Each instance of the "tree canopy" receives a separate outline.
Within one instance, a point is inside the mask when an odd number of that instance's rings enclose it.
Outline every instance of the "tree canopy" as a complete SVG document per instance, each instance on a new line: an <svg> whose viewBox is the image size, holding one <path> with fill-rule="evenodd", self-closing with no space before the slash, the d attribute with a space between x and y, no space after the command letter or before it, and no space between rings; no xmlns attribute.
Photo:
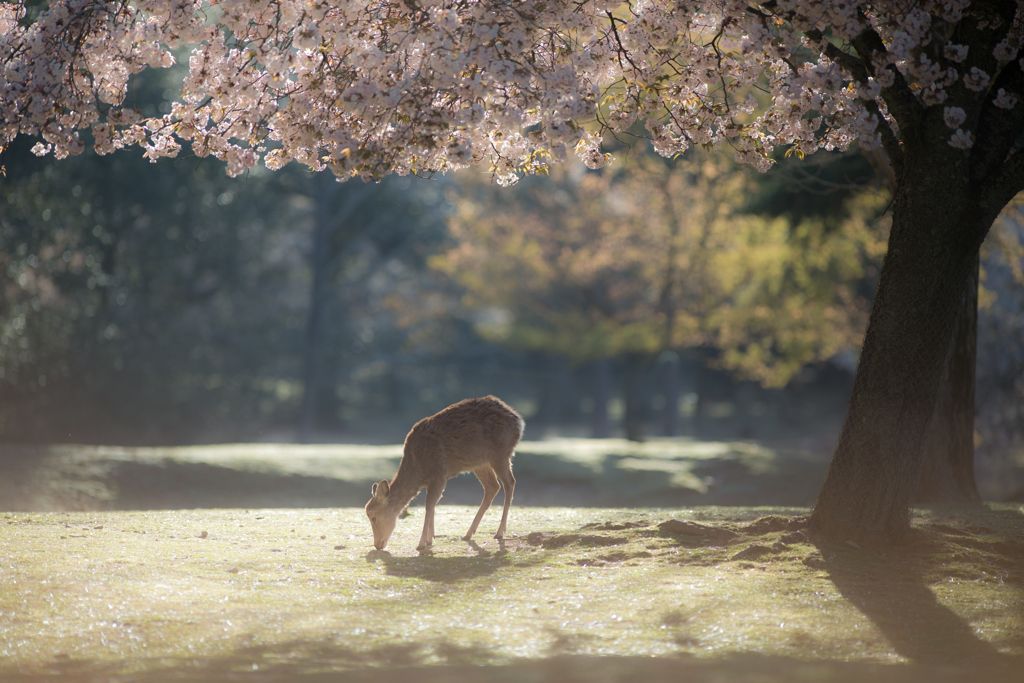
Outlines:
<svg viewBox="0 0 1024 683"><path fill-rule="evenodd" d="M522 173L541 170L573 149L594 168L607 162L600 146L602 132L622 133L642 124L658 152L671 157L694 145L730 145L737 159L767 169L775 149L786 145L802 156L818 149L845 149L857 138L863 146L883 146L897 170L902 169L899 135L918 116L942 120L942 143L964 150L983 142L1002 148L1014 139L1022 109L1016 106L1022 81L1015 2L823 2L708 0L678 3L656 0L627 4L612 0L566 3L534 0L512 3L471 0L139 0L132 2L57 0L48 10L29 17L23 2L0 4L0 112L0 147L21 135L39 135L38 153L77 154L85 148L80 131L91 128L94 148L101 154L140 144L150 159L176 155L185 143L199 156L216 155L234 176L262 160L274 169L292 160L345 177L378 178L387 173L428 173L486 161L504 183ZM133 73L173 65L188 50L189 73L169 114L143 119L126 101ZM978 170L989 175L1006 161L1012 178L1010 197L1021 183L1021 162L987 154Z"/></svg>

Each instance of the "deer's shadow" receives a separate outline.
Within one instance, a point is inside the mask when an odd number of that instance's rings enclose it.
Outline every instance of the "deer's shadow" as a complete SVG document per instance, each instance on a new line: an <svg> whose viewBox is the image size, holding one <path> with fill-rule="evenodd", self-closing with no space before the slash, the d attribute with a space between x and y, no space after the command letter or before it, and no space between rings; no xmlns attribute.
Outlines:
<svg viewBox="0 0 1024 683"><path fill-rule="evenodd" d="M512 561L503 541L493 541L496 545L495 550L482 546L473 540L467 541L459 539L457 543L463 543L475 553L471 555L443 555L435 554L432 549L421 551L418 556L396 556L386 551L372 551L366 555L367 562L384 564L387 575L414 578L441 583L452 583L491 575L501 568L511 566ZM435 545L437 540L444 537L435 537Z"/></svg>

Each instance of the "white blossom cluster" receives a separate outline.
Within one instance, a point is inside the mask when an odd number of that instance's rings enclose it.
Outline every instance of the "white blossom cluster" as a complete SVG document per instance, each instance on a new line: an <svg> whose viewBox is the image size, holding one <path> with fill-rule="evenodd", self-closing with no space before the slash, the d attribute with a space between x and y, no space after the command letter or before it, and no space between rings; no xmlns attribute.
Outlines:
<svg viewBox="0 0 1024 683"><path fill-rule="evenodd" d="M884 130L899 135L885 98L902 87L924 107L936 107L953 134L947 144L967 150L983 104L1012 111L1021 94L997 85L1000 70L1020 68L1018 24L977 12L967 0L862 3L855 0L635 0L629 4L608 0L238 0L53 0L49 9L29 24L22 5L0 2L0 149L20 135L40 136L35 152L62 157L85 149L79 134L88 127L99 154L138 144L152 160L177 154L187 142L195 154L223 159L231 176L262 162L273 170L293 161L346 178L378 179L388 173L433 173L486 162L504 184L575 152L592 168L608 162L600 143L604 134L648 134L657 152L671 157L694 145L732 147L737 159L766 170L777 148L807 155L820 148L845 150L855 139L868 146L880 144ZM181 47L192 50L180 96L167 116L145 119L123 104L131 76L145 69L170 66ZM940 38L969 23L972 31L995 31L1001 38L988 55ZM866 35L878 40L868 59L861 48Z"/></svg>

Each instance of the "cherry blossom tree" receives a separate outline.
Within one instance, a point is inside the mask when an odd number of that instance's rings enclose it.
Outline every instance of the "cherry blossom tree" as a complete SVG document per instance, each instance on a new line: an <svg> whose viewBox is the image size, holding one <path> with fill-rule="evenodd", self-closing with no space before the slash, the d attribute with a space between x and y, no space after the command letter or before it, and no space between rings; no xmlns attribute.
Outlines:
<svg viewBox="0 0 1024 683"><path fill-rule="evenodd" d="M220 158L234 176L262 161L273 169L292 161L345 178L441 172L469 164L486 164L500 184L546 168L574 151L594 168L611 160L601 149L602 137L644 130L658 153L672 157L695 145L731 148L736 159L766 171L781 149L800 155L853 145L884 150L897 180L891 236L843 430L812 517L813 528L830 537L881 543L900 541L909 531L909 508L927 452L921 447L950 355L951 340L975 255L1000 209L1024 186L1024 157L1016 147L1024 128L1024 73L1018 54L1021 20L1018 4L1007 0L923 0L916 2L837 0L645 0L629 3L607 0L117 0L55 0L46 11L29 15L22 4L0 4L0 147L23 135L41 137L35 150L61 157L83 151L87 137L99 154L138 145L150 159L177 155L186 145L194 155ZM170 65L180 56L190 61L179 99L168 115L144 120L125 101L133 73Z"/></svg>

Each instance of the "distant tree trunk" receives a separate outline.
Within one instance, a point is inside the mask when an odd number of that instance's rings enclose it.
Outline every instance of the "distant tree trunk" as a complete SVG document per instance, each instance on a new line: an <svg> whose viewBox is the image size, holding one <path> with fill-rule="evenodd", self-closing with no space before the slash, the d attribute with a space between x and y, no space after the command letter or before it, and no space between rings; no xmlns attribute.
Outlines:
<svg viewBox="0 0 1024 683"><path fill-rule="evenodd" d="M561 403L559 399L560 390L566 375L566 358L559 356L552 356L545 354L540 354L537 364L539 369L538 378L537 409L532 421L533 425L541 429L555 425L561 416L558 411Z"/></svg>
<svg viewBox="0 0 1024 683"><path fill-rule="evenodd" d="M755 435L753 420L753 408L755 389L753 382L743 381L738 384L734 391L734 413L736 421L736 436L740 439L752 439Z"/></svg>
<svg viewBox="0 0 1024 683"><path fill-rule="evenodd" d="M299 428L301 442L308 443L312 440L321 415L324 411L323 399L337 401L332 387L324 384L324 377L335 377L336 368L326 373L323 353L324 313L329 297L329 283L336 269L338 256L360 236L372 228L375 222L353 229L341 231L355 211L371 194L372 185L362 185L346 193L346 199L336 211L334 205L341 186L331 172L323 172L316 180L314 228L309 261L312 274L307 322L304 338L303 373L303 395Z"/></svg>
<svg viewBox="0 0 1024 683"><path fill-rule="evenodd" d="M659 359L658 367L660 368L664 401L662 416L662 430L664 436L675 436L679 433L678 420L678 407L680 391L679 382L680 356L674 352L666 351Z"/></svg>
<svg viewBox="0 0 1024 683"><path fill-rule="evenodd" d="M908 140L903 179L893 199L893 225L851 395L839 440L811 517L812 530L833 540L853 540L874 545L898 544L909 536L910 506L916 496L927 456L924 443L950 363L954 338L968 276L976 261L977 251L1000 208L978 204L963 154L937 141Z"/></svg>
<svg viewBox="0 0 1024 683"><path fill-rule="evenodd" d="M657 357L656 366L662 380L662 394L665 399L665 404L662 410L662 435L667 436L674 436L679 433L679 371L680 361L679 354L674 351L666 351Z"/></svg>
<svg viewBox="0 0 1024 683"><path fill-rule="evenodd" d="M720 393L719 381L708 368L706 359L701 358L695 369L694 389L696 394L696 400L692 420L693 432L694 436L707 433L708 411L712 397Z"/></svg>
<svg viewBox="0 0 1024 683"><path fill-rule="evenodd" d="M594 403L592 418L592 438L608 438L610 434L610 426L608 412L608 404L611 392L610 361L607 357L593 362L592 385L592 395Z"/></svg>
<svg viewBox="0 0 1024 683"><path fill-rule="evenodd" d="M330 202L334 187L333 178L326 172L317 181L315 222L309 260L312 273L308 313L304 339L303 370L303 396L300 421L300 442L311 443L314 437L320 408L321 379L323 375L322 342L322 321L326 300L332 258L331 239L335 226L331 219Z"/></svg>
<svg viewBox="0 0 1024 683"><path fill-rule="evenodd" d="M639 394L639 379L643 358L638 354L627 354L623 382L623 389L625 406L624 417L624 427L625 435L628 440L639 442L645 441L643 426L644 411L641 398Z"/></svg>
<svg viewBox="0 0 1024 683"><path fill-rule="evenodd" d="M915 502L919 504L948 503L973 503L982 500L975 483L974 466L974 450L975 384L980 256L976 255L965 285L964 300L957 322L951 357L924 447L926 455Z"/></svg>

